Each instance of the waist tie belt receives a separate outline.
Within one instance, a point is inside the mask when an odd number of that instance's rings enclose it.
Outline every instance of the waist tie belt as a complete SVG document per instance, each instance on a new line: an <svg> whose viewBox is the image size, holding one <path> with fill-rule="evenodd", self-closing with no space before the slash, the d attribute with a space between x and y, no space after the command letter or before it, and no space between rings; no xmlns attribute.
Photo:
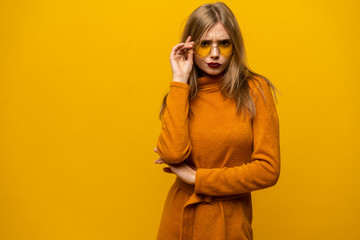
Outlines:
<svg viewBox="0 0 360 240"><path fill-rule="evenodd" d="M213 196L202 194L196 194L202 201L200 202L204 202L209 204L213 204L214 201L217 201L230 200L232 199L244 197L250 195L250 193L244 193L242 194L227 195L219 196ZM190 194L194 194L195 186L196 185L190 184L189 184L183 181L178 177L176 177L176 179L174 183L175 185L184 191Z"/></svg>

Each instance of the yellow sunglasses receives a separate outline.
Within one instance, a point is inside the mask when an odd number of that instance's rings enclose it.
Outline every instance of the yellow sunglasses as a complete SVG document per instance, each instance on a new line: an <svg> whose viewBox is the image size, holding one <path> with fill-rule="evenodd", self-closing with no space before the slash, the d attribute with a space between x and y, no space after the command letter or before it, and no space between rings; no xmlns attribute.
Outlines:
<svg viewBox="0 0 360 240"><path fill-rule="evenodd" d="M209 55L211 51L212 48L211 43L213 41L209 40L200 40L195 46L195 52L199 55L204 57ZM228 39L224 39L226 40L221 40L217 42L216 48L217 46L220 52L223 56L228 56L232 54L233 52L233 43Z"/></svg>

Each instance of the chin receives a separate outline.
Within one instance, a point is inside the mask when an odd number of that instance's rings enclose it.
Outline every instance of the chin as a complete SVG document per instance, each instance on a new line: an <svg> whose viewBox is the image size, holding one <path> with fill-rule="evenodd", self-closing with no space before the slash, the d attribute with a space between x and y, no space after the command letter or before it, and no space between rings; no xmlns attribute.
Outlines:
<svg viewBox="0 0 360 240"><path fill-rule="evenodd" d="M208 75L213 75L213 76L221 74L224 70L225 69L207 69L204 71L203 72Z"/></svg>

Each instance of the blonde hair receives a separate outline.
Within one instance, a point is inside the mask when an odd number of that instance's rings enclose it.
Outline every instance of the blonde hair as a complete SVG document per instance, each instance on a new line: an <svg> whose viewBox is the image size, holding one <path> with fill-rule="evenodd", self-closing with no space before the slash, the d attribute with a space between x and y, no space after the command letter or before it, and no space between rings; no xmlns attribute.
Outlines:
<svg viewBox="0 0 360 240"><path fill-rule="evenodd" d="M180 42L184 42L190 34L192 41L197 42L199 41L205 32L218 22L222 23L229 35L233 43L234 49L228 68L224 72L223 79L221 82L221 91L224 95L235 100L237 113L241 114L242 110L247 108L247 109L251 114L251 120L256 114L256 110L254 102L250 94L250 90L248 80L253 81L255 80L261 85L257 77L264 79L269 85L274 93L276 101L277 102L275 90L279 92L271 82L265 77L250 70L246 62L246 54L243 40L238 23L234 15L227 5L221 2L214 2L216 3L202 5L193 11L188 18L181 37ZM198 90L198 85L199 71L201 71L194 62L190 75L189 84L190 86L189 101L195 100ZM160 120L164 109L166 106L166 99L169 93L164 96L159 116ZM261 88L261 94L265 97Z"/></svg>

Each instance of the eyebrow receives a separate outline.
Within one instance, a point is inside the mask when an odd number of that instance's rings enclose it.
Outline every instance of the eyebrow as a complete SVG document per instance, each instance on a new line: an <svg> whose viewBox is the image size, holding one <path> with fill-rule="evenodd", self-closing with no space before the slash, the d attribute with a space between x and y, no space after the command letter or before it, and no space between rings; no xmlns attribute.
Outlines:
<svg viewBox="0 0 360 240"><path fill-rule="evenodd" d="M203 39L199 41L208 41L212 42L212 40L210 39ZM222 41L226 40L231 41L231 39L221 39L217 41Z"/></svg>

